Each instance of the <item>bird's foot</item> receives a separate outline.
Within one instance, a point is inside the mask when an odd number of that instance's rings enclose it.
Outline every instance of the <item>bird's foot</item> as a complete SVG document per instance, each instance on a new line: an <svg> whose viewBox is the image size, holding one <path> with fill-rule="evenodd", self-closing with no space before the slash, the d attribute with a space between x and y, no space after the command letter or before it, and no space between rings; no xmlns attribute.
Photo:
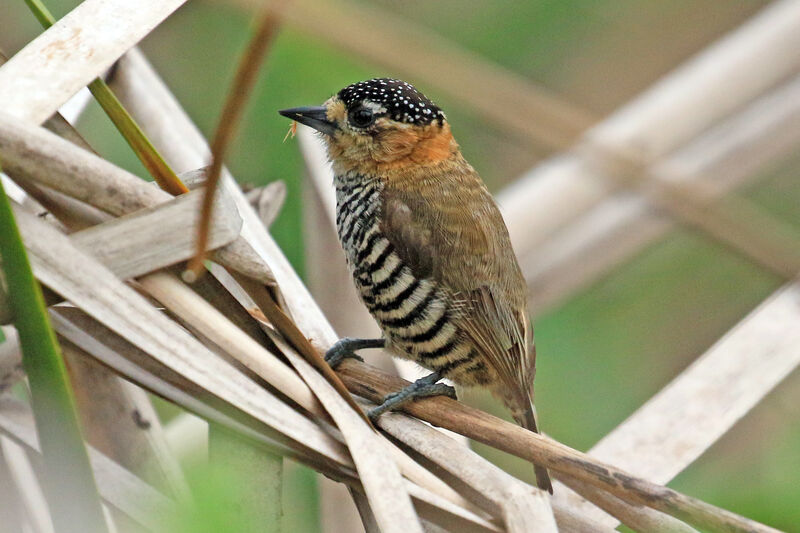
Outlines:
<svg viewBox="0 0 800 533"><path fill-rule="evenodd" d="M370 410L367 414L372 422L376 422L379 416L386 412L395 410L406 403L421 398L443 395L457 400L455 388L443 383L437 383L441 377L437 371L433 373L417 380L413 383L400 391L386 395L382 403L378 406Z"/></svg>
<svg viewBox="0 0 800 533"><path fill-rule="evenodd" d="M381 348L385 347L385 339L368 339L342 338L333 345L325 354L325 359L332 368L336 368L344 359L353 358L363 362L363 358L355 353L356 350L371 348Z"/></svg>

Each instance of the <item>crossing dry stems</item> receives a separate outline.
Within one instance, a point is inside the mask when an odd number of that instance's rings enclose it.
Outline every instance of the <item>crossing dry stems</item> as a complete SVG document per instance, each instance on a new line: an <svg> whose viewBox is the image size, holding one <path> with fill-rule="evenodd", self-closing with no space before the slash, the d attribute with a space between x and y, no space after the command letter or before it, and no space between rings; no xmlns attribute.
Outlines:
<svg viewBox="0 0 800 533"><path fill-rule="evenodd" d="M130 7L125 2L88 0L62 22L46 32L0 71L0 152L11 176L68 228L77 221L98 227L70 238L22 207L16 208L39 279L77 308L51 307L55 327L76 357L94 357L133 381L240 434L271 453L297 459L350 486L368 527L404 531L425 521L463 531L531 530L607 531L609 522L586 518L587 506L568 499L550 498L499 471L465 447L407 415L390 415L381 420L382 435L376 433L361 419L361 410L318 358L335 338L332 328L225 169L220 156L215 158L223 190L236 205L223 210L241 217L242 229L213 244L216 276L189 289L175 275L175 268L156 262L125 272L118 267L119 254L102 254L114 244L141 248L121 231L109 242L96 237L129 224L131 219L107 220L121 215L166 217L190 223L170 209L169 196L95 155L38 127L76 90L101 73L183 2L142 2L112 37L102 26ZM552 441L450 400L433 398L407 407L411 414L529 460L546 464L574 489L633 528L687 531L692 526L724 531L767 531L771 529L630 474ZM714 51L726 75L739 76L741 59L764 74L738 88L735 106L730 99L705 109L688 124L673 124L652 138L660 157L773 85L797 67L792 56L780 55L774 63L760 63L755 54L736 56L749 41L761 52L794 41L797 2L779 1ZM171 166L181 171L205 166L211 152L197 130L143 57L135 49L119 64L111 85ZM776 355L754 379L737 381L734 375L725 376L744 391L734 413L692 440L691 453L673 457L653 475L665 482L715 440L797 364L780 342L764 347ZM530 223L536 213L521 195L510 225L530 227L537 238L550 236L553 224L576 217L608 191L591 185L577 199L566 192L577 178L549 191L571 207L546 224ZM133 492L150 495L157 508L172 505L130 472L93 459L103 497L122 509ZM622 142L657 129L650 127L664 117L651 94L596 130ZM778 310L794 318L796 287L790 285L750 318L736 337L772 334L779 341L794 342L780 319L764 324ZM340 374L351 391L374 402L406 382L348 361ZM703 71L702 60L667 84L680 95L675 104L687 109L725 76L710 80L692 75ZM561 146L588 123L586 117L571 114L569 107L557 106L553 122ZM32 449L37 445L21 425L9 423L25 406L1 403L0 430ZM81 34L79 46L43 64L42 51L73 29L97 28ZM160 301L170 314L163 313L118 277L139 279L131 285ZM656 403L642 415L651 425L670 418ZM78 143L70 128L57 119L49 119L48 128ZM634 428L617 433L613 450L642 431ZM257 304L267 317L266 335L251 317ZM156 527L135 504L127 510L146 527ZM702 364L677 380L679 386L704 373ZM710 361L732 351L723 343L708 354ZM547 132L518 130L525 136L546 139ZM114 480L127 480L130 491L114 490ZM770 257L779 257L786 242L768 249ZM738 357L730 368L740 368L748 359ZM549 99L531 96L532 108ZM669 200L680 205L684 196Z"/></svg>

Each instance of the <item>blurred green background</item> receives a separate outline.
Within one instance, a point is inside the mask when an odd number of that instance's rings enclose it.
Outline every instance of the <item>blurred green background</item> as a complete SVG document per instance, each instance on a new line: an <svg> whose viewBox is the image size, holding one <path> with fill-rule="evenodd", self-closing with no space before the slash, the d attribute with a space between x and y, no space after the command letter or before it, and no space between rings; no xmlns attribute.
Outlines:
<svg viewBox="0 0 800 533"><path fill-rule="evenodd" d="M677 229L587 290L539 318L536 324L538 351L537 403L544 430L567 445L586 450L635 410L781 284L780 280L697 233ZM631 0L541 0L522 2L481 2L474 0L369 2L428 29L543 86L601 117L625 102L669 70L759 10L763 1L689 0L642 2ZM228 164L240 181L256 185L283 179L290 190L285 207L272 232L299 273L304 271L301 213L302 164L295 141L282 142L289 124L275 110L287 107L319 103L348 83L376 76L404 76L341 51L297 27L286 26L271 51ZM793 530L800 521L800 377L795 373L669 486L698 498L785 530ZM194 0L178 11L145 40L142 47L194 120L208 136L213 130L237 60L250 34L249 14L227 3ZM495 192L548 154L531 148L443 94L418 83L418 87L444 108L465 154ZM740 193L800 232L800 156L777 163ZM288 467L284 506L286 531L319 531L319 505L313 472L301 467ZM143 176L144 172L98 107L92 106L79 127L99 153ZM0 11L4 32L0 44L11 54L41 31L21 0L4 0ZM478 445L477 449L522 478L531 478L529 465ZM52 0L46 3L61 17L76 1ZM503 410L482 397L470 398L486 409L508 418Z"/></svg>

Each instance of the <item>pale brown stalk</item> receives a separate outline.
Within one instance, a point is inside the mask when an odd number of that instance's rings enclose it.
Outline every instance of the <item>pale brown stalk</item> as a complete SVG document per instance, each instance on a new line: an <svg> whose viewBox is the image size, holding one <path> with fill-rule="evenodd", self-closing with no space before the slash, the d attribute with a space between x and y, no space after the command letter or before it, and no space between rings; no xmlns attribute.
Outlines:
<svg viewBox="0 0 800 533"><path fill-rule="evenodd" d="M235 77L224 106L211 145L212 159L206 182L206 189L197 232L196 254L187 267L185 278L190 281L198 278L204 267L203 263L210 229L214 197L220 177L224 158L233 138L244 111L245 105L257 79L259 69L280 27L282 6L274 7L270 5L265 7L260 17L256 31L239 63Z"/></svg>
<svg viewBox="0 0 800 533"><path fill-rule="evenodd" d="M601 463L584 454L543 436L536 434L486 413L445 397L437 397L418 401L406 405L403 410L421 419L551 469L557 479L558 473L563 472L581 481L598 487L627 502L651 507L698 527L727 532L774 532L774 529L667 488L633 476L610 465ZM408 386L409 382L382 372L366 364L351 360L347 360L340 365L338 373L351 392L379 403L388 394Z"/></svg>

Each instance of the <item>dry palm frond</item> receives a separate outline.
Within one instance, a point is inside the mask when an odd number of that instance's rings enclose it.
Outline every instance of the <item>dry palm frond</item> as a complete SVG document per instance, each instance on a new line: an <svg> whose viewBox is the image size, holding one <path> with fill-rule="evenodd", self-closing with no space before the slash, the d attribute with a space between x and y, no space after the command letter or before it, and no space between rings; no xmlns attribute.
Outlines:
<svg viewBox="0 0 800 533"><path fill-rule="evenodd" d="M800 309L797 304L800 298L800 284L796 282L784 286L770 297L676 378L591 449L589 455L634 471L655 482L666 483L697 458L795 369L800 365L800 351L796 350L800 342ZM703 409L695 408L702 403Z"/></svg>
<svg viewBox="0 0 800 533"><path fill-rule="evenodd" d="M213 440L236 434L225 446L243 445L248 454L268 453L261 466L275 465L276 455L294 458L349 486L368 530L421 531L425 524L467 531L604 531L615 525L605 515L590 515L582 502L550 497L500 471L460 443L405 414L381 417L377 433L363 420L359 407L319 357L337 339L332 328L223 165L217 149L215 162L222 190L212 246L213 274L192 287L183 284L171 265L185 258L188 248L178 235L193 224L190 213L196 194L176 200L97 156L39 127L79 86L100 73L182 2L161 2L124 21L113 45L101 31L80 36L81 50L68 49L51 64L41 64L40 54L67 30L120 17L121 2L89 0L0 69L0 155L8 164L10 175L61 221L57 228L19 205L15 210L39 281L73 305L50 307L54 327L76 358L93 357L128 379L211 421ZM691 532L691 526L732 531L772 531L767 527L653 483L666 481L701 452L797 364L789 349L798 341L782 317L795 318L796 287L790 286L761 308L596 450L610 459L601 461L443 397L408 405L406 412L547 467L577 492L629 526ZM692 120L656 134L651 129L669 115L660 105L665 95L680 95L671 105L688 112L700 99L680 92L689 87L701 92L732 80L737 68L753 63L752 58L733 53L748 44L763 52L796 38L788 29L795 22L788 2L778 2L710 52L592 131L589 141L627 151L640 134L651 143L645 162L651 164L787 74L796 60L787 56L759 68L760 77L738 87L733 97L692 115ZM203 166L211 155L205 141L141 54L134 50L121 61L111 84L174 169L185 171ZM663 405L711 392L721 401L707 413L720 423L699 420L703 435L690 435L688 452L671 454L643 480L608 463L625 463L619 456L629 442L638 442L650 424L670 419ZM126 470L97 461L91 451L104 499L148 527L161 525L143 510L149 497L155 510L168 514L173 502ZM585 153L575 149L560 160L571 177L553 189L558 197L578 183L588 186L554 223L569 222L598 201L609 187L591 182ZM348 360L339 373L351 392L374 402L407 382ZM22 425L9 422L20 405L0 401L0 431L33 448L35 444ZM143 235L165 218L175 224L151 256L139 257ZM709 370L731 354L727 384L737 384L728 391L709 378ZM770 353L764 371L737 381L740 371L763 349ZM731 390L743 397L729 415L718 416ZM70 138L73 132L56 118L48 127ZM708 60L722 65L714 78L706 79ZM512 214L511 229L525 223L527 214ZM57 87L42 86L43 76L57 76ZM774 342L754 346L751 340L771 335ZM630 452L632 466L640 467L641 456ZM259 324L251 316L259 316L258 307L268 319ZM548 234L535 233L532 242L544 241ZM39 70L27 73L25 57ZM92 226L67 237L65 231Z"/></svg>
<svg viewBox="0 0 800 533"><path fill-rule="evenodd" d="M605 465L597 465L587 458L562 446L555 446L547 440L483 414L471 411L457 404L442 408L430 408L448 400L433 399L410 406L409 410L437 424L482 440L507 451L547 465L556 471L563 471L583 481L598 485L619 497L675 514L688 521L706 526L723 523L733 527L759 527L740 518L687 497L634 478ZM135 332L113 315L142 316L134 321L149 324L153 330L144 332L145 338L139 338L138 344L151 346L150 351L160 344L160 350L178 351L179 344L191 343L194 351L202 354L203 348L175 330L166 338L157 332L169 326L139 304L132 306L135 294L130 293L123 299L109 300L99 288L113 279L90 267L79 254L58 249L54 230L45 231L44 224L20 212L24 228L39 227L39 236L34 242L47 242L47 249L35 246L30 250L39 269L47 267L51 269L38 274L50 285L59 285L59 292L131 340ZM351 388L359 394L373 399L388 393L397 385L386 377L376 380L378 375L374 372L355 374L359 379L353 380L353 363L345 363L342 374ZM210 359L195 358L187 367L184 359L180 373L194 381L205 382L212 376L223 376L222 369ZM85 300L76 284L87 283L91 278L100 301ZM270 425L298 440L299 434L285 423L278 423L272 412ZM69 256L72 261L84 261L80 267L75 265L57 265L50 259L59 255ZM298 294L284 292L286 300L299 305ZM112 290L117 294L124 289L121 285ZM583 469L590 464L596 465L587 470ZM144 183L137 187L148 187ZM636 488L630 489L632 482Z"/></svg>
<svg viewBox="0 0 800 533"><path fill-rule="evenodd" d="M60 105L110 67L122 54L141 40L155 27L186 1L184 0L148 0L134 4L121 0L86 0L71 12L13 56L0 72L0 99L3 111L36 123L42 123L55 113ZM85 28L92 28L92 32L85 32Z"/></svg>
<svg viewBox="0 0 800 533"><path fill-rule="evenodd" d="M584 135L584 143L647 166L668 154L741 106L797 71L800 58L791 52L800 47L800 10L794 1L782 0L771 4L760 13L683 65L591 129ZM574 148L540 164L508 188L501 201L515 250L522 260L550 235L597 203L616 186L614 180L604 177L604 169L597 169L585 157L586 151ZM725 93L725 98L714 97Z"/></svg>
<svg viewBox="0 0 800 533"><path fill-rule="evenodd" d="M651 180L665 180L695 191L708 202L715 201L734 188L753 181L765 167L794 153L800 143L800 77L796 76L710 129L668 157L657 162L648 170L644 186ZM534 314L541 314L602 276L668 231L675 223L667 213L653 209L646 196L635 189L613 193L536 246L535 252L523 257L521 263L528 283ZM768 229L762 228L760 234L769 239Z"/></svg>
<svg viewBox="0 0 800 533"><path fill-rule="evenodd" d="M176 502L140 480L137 476L125 469L102 453L93 448L89 448L90 461L97 480L98 489L104 501L125 512L127 516L133 519L139 524L152 530L163 531L168 523L168 518L176 513ZM34 452L39 452L40 448L34 425L33 413L27 405L22 402L8 397L0 398L0 432L20 445ZM42 460L38 453L32 457L34 462Z"/></svg>

